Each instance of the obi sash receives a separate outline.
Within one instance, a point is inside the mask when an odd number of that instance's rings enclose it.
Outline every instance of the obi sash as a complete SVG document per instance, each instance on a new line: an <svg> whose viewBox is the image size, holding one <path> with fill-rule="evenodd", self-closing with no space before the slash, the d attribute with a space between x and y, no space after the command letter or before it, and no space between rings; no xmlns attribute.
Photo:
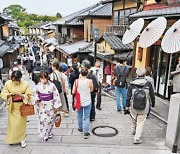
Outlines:
<svg viewBox="0 0 180 154"><path fill-rule="evenodd" d="M38 95L39 99L42 101L49 101L53 100L53 93L48 94L44 94L39 92Z"/></svg>

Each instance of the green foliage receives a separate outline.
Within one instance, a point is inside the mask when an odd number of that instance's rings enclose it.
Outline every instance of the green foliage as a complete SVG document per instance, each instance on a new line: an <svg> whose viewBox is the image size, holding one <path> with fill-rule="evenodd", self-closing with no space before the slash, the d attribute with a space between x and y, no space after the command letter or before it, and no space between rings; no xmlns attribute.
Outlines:
<svg viewBox="0 0 180 154"><path fill-rule="evenodd" d="M26 9L19 5L10 5L10 6L3 9L3 13L10 15L13 19L17 21L18 26L19 26L24 29L35 24L42 22L48 22L57 20L62 17L60 13L57 13L56 17L54 16L42 15L32 14L28 14L26 11Z"/></svg>
<svg viewBox="0 0 180 154"><path fill-rule="evenodd" d="M58 18L62 18L61 14L59 13L57 13L56 16Z"/></svg>

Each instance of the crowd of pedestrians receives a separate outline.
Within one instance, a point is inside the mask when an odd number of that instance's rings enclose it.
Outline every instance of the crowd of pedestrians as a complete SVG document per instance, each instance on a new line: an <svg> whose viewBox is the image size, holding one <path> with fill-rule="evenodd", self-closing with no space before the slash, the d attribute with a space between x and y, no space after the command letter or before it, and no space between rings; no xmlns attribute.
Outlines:
<svg viewBox="0 0 180 154"><path fill-rule="evenodd" d="M26 147L25 137L26 131L26 124L27 118L20 115L20 106L24 103L30 103L35 106L39 118L38 125L38 133L43 143L46 142L53 137L52 131L56 115L60 113L67 117L70 110L75 111L74 105L76 90L80 93L81 109L77 111L78 129L79 133L84 133L84 138L87 139L90 134L89 128L90 126L90 122L94 121L96 117L96 109L101 110L103 109L103 105L101 97L103 78L103 70L101 67L101 62L97 61L93 68L89 60L83 60L81 64L77 63L72 64L72 67L53 58L47 53L40 52L41 50L35 43L32 47L28 46L28 53L17 57L17 62L14 62L14 66L9 70L9 79L5 84L0 96L7 102L8 112L8 127L6 139L6 144L15 144L20 142L22 147ZM127 80L131 67L127 65L127 58L120 58L119 63L114 69L114 82L116 98L116 106L117 112L121 113L124 111L125 114L130 113L132 120L132 133L134 136L133 144L138 144L142 143L141 136L144 123L150 110L150 106L154 107L155 103L153 84L150 69L146 70L145 68L138 68L136 72L137 78L133 79L128 85ZM36 85L35 89L30 89L29 83L22 79L22 76L27 70L29 78L33 80ZM16 102L13 99L14 95L22 98ZM72 100L68 100L68 95L72 95Z"/></svg>

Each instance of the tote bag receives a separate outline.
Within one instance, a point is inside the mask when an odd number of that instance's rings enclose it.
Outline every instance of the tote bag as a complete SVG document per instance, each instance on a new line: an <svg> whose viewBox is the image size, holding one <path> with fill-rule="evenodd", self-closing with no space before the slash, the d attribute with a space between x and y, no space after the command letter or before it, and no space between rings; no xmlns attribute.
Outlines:
<svg viewBox="0 0 180 154"><path fill-rule="evenodd" d="M76 80L75 83L75 87L76 89L74 99L74 108L78 110L79 111L81 107L81 104L80 95L77 89L78 88L78 84L79 80Z"/></svg>

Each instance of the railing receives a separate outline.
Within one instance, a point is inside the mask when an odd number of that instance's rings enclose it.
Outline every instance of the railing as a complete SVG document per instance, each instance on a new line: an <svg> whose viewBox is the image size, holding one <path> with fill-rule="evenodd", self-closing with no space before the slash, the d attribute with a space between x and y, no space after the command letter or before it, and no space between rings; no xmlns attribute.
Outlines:
<svg viewBox="0 0 180 154"><path fill-rule="evenodd" d="M114 33L118 35L123 35L128 27L130 26L128 25L108 25L106 29L106 32L110 32Z"/></svg>

